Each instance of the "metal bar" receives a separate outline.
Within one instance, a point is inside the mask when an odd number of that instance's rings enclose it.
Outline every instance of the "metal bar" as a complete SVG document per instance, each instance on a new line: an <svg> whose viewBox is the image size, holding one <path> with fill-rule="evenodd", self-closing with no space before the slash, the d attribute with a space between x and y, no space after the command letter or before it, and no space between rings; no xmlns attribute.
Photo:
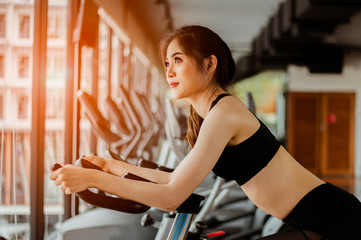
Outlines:
<svg viewBox="0 0 361 240"><path fill-rule="evenodd" d="M73 31L75 26L78 6L78 1L68 1L67 12L67 75L66 83L65 112L65 136L64 141L65 151L64 160L64 164L71 164L73 160L73 120L74 110L73 106L74 96L74 77L75 69L74 58L74 54ZM63 220L71 218L71 195L64 195L64 213Z"/></svg>
<svg viewBox="0 0 361 240"><path fill-rule="evenodd" d="M176 217L173 223L171 230L167 239L170 240L183 240L187 238L189 228L195 215L196 214L186 213L177 213Z"/></svg>
<svg viewBox="0 0 361 240"><path fill-rule="evenodd" d="M73 158L71 159L77 159L79 158L80 146L80 120L81 116L80 111L80 103L78 99L74 97L73 102L74 109L73 124L73 133L75 133L73 136ZM75 69L74 90L75 94L80 89L81 83L81 76L82 54L82 46L78 41L75 45ZM74 201L72 205L73 215L78 215L79 213L79 198L72 194Z"/></svg>
<svg viewBox="0 0 361 240"><path fill-rule="evenodd" d="M43 208L44 206L44 147L45 125L45 103L46 61L47 39L47 20L48 0L35 0L34 5L34 28L33 51L33 69L32 92L32 112L31 135L31 165L30 169L31 173L31 179L30 183L31 187L30 200L30 207L31 211L30 218L30 236L32 240L39 240L44 238L45 220Z"/></svg>
<svg viewBox="0 0 361 240"><path fill-rule="evenodd" d="M111 97L111 93L112 79L112 40L113 32L111 28L109 26L108 29L108 49L108 63L107 61L108 66L107 83L107 96L110 97Z"/></svg>
<svg viewBox="0 0 361 240"><path fill-rule="evenodd" d="M98 72L99 64L99 37L98 32L100 31L96 30L98 31L94 31L95 44L92 49L92 84L91 82L92 90L92 95L97 101L98 103L98 82L99 76ZM97 137L93 128L91 128L90 145L90 151L93 153L97 153ZM96 29L99 29L99 26L95 26Z"/></svg>
<svg viewBox="0 0 361 240"><path fill-rule="evenodd" d="M118 43L118 52L117 54L119 55L118 68L117 72L118 74L118 81L116 86L113 87L120 87L118 86L122 85L123 79L123 73L124 55L123 53L124 49L124 44L119 38Z"/></svg>

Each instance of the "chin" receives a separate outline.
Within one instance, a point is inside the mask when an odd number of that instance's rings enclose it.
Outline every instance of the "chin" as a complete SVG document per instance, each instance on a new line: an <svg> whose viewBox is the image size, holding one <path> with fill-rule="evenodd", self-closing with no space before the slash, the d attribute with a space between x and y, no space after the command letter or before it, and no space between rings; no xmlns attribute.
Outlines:
<svg viewBox="0 0 361 240"><path fill-rule="evenodd" d="M185 97L181 94L174 91L172 91L172 95L173 99L177 100L180 99L184 98Z"/></svg>
<svg viewBox="0 0 361 240"><path fill-rule="evenodd" d="M182 98L173 96L172 100L180 100L184 98Z"/></svg>

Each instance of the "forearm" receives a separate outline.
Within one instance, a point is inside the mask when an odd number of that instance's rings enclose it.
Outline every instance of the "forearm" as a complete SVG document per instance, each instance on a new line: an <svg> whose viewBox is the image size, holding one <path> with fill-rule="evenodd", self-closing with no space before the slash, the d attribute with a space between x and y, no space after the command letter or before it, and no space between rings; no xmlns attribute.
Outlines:
<svg viewBox="0 0 361 240"><path fill-rule="evenodd" d="M141 203L150 206L168 211L174 210L180 202L178 200L173 187L169 184L160 184L138 181L128 179L99 171L89 178L90 187L94 187L104 191L118 196L127 199Z"/></svg>
<svg viewBox="0 0 361 240"><path fill-rule="evenodd" d="M171 178L171 174L163 171L160 171L147 168L140 167L127 163L123 161L113 159L105 158L93 155L89 155L82 158L101 168L104 172L113 174L121 177L126 173L131 173L138 176L149 180L150 181L162 184L168 183Z"/></svg>
<svg viewBox="0 0 361 240"><path fill-rule="evenodd" d="M110 160L112 161L108 161L108 172L118 176L122 176L126 173L131 173L138 176L149 180L150 181L161 184L165 184L170 182L171 174L167 172L137 166L133 165L123 162L115 160Z"/></svg>
<svg viewBox="0 0 361 240"><path fill-rule="evenodd" d="M83 191L89 188L96 188L123 198L135 201L150 206L169 211L174 210L189 195L184 187L179 185L178 186L174 185L171 181L165 184L160 184L127 179L106 172L93 169L86 169L71 165L64 165L64 166L56 170L50 175L50 179L54 181L66 194L69 194Z"/></svg>

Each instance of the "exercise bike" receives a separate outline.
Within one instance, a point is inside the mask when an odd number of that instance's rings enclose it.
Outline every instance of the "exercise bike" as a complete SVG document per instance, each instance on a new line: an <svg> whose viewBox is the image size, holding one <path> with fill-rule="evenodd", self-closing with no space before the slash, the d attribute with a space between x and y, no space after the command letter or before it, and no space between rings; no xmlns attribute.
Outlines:
<svg viewBox="0 0 361 240"><path fill-rule="evenodd" d="M202 233L206 226L200 222L196 224L198 229L194 232L189 232L189 229L193 220L199 209L201 203L204 199L204 197L200 195L192 193L176 210L175 212L168 213L167 216L163 216L162 221L159 226L158 233L155 239L180 240L204 240L213 237L225 234L223 231L219 231L206 234ZM151 208L149 206L115 196L93 188L76 193L76 195L87 203L100 207L122 212L132 214L144 213ZM102 171L100 168L81 158L76 161L75 165L81 167L94 169ZM122 177L137 181L148 181L148 180L129 173L127 173ZM52 172L62 167L61 165L56 163L52 168ZM168 238L164 238L165 230L169 230L166 237ZM148 221L143 218L143 225L146 225L144 221ZM171 225L170 229L169 229L170 223Z"/></svg>

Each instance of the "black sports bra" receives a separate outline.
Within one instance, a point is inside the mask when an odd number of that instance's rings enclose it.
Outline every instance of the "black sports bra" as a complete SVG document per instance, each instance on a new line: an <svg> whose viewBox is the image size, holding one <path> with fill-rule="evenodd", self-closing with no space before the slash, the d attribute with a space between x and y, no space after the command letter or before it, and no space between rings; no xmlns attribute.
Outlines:
<svg viewBox="0 0 361 240"><path fill-rule="evenodd" d="M231 146L226 146L219 159L213 169L213 171L216 175L229 180L235 180L240 186L247 182L265 167L269 163L280 147L280 144L275 137L265 125L257 118L260 123L259 129L250 137L237 145ZM222 98L231 94L221 94L213 101L210 110Z"/></svg>

